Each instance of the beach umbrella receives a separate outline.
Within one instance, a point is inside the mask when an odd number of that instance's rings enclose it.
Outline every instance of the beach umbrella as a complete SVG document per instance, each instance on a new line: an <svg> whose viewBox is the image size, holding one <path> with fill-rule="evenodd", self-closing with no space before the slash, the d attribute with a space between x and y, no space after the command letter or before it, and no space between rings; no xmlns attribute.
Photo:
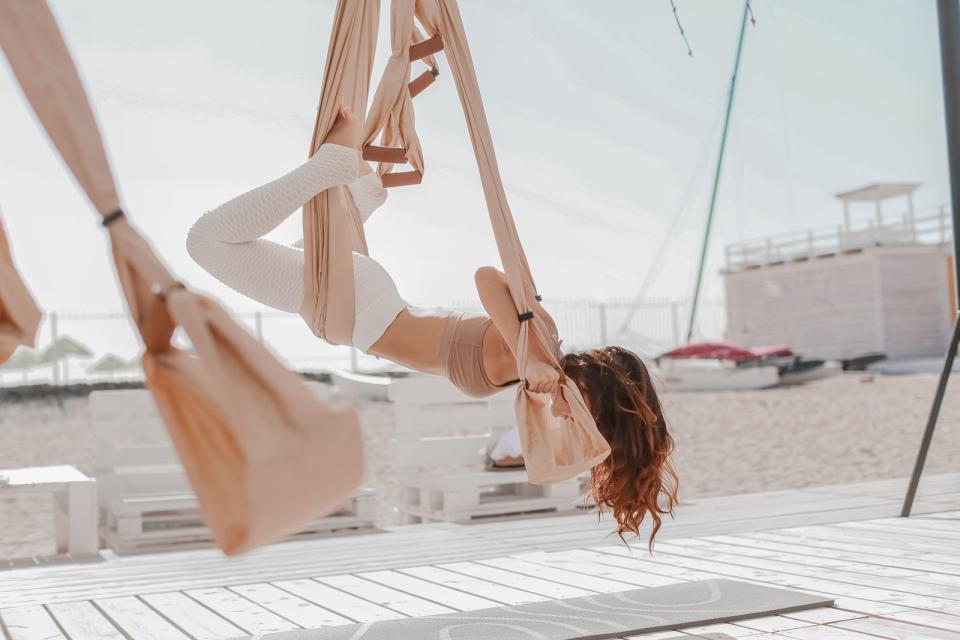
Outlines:
<svg viewBox="0 0 960 640"><path fill-rule="evenodd" d="M48 363L53 364L56 375L59 360L64 360L64 380L68 379L68 361L70 357L89 358L93 357L93 352L87 347L75 339L66 335L59 337L53 342L45 347L41 352L40 361L43 363Z"/></svg>
<svg viewBox="0 0 960 640"><path fill-rule="evenodd" d="M71 356L90 357L94 355L90 349L73 338L65 335L59 337L52 343L43 349L41 353L41 362L46 363L54 362Z"/></svg>
<svg viewBox="0 0 960 640"><path fill-rule="evenodd" d="M86 373L113 373L124 370L129 369L129 363L120 357L113 354L106 354L91 365L86 369Z"/></svg>
<svg viewBox="0 0 960 640"><path fill-rule="evenodd" d="M23 347L19 347L15 352L5 363L0 364L0 368L11 370L23 370L32 368L36 366L40 363L40 355L33 349Z"/></svg>
<svg viewBox="0 0 960 640"><path fill-rule="evenodd" d="M26 380L29 370L35 368L40 362L40 356L36 350L26 347L20 346L6 362L0 365L0 370L19 370L23 372L23 379Z"/></svg>

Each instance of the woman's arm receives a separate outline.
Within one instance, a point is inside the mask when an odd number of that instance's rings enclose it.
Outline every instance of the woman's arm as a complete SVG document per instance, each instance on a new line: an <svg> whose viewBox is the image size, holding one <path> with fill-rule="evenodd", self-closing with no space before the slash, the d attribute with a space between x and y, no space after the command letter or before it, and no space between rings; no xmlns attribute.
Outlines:
<svg viewBox="0 0 960 640"><path fill-rule="evenodd" d="M505 275L494 267L482 267L476 271L475 280L479 296L485 309L506 342L516 362L517 358L516 348L520 331L520 322ZM540 357L528 363L527 379L530 390L540 392L553 392L559 380L559 372L547 365L540 364L546 357ZM538 303L534 303L533 311L544 319L551 331L555 332L555 325L552 319ZM537 340L531 340L528 348L544 355Z"/></svg>

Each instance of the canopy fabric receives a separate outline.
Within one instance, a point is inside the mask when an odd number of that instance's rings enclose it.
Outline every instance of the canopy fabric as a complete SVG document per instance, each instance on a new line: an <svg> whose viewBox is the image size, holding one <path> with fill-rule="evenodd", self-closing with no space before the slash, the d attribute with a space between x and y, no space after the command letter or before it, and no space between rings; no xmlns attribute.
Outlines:
<svg viewBox="0 0 960 640"><path fill-rule="evenodd" d="M391 15L392 53L365 122L364 143L367 149L380 131L384 147L400 147L414 171L422 175L424 162L416 132L409 84L411 45L423 38L413 22L416 15L428 37L440 37L460 98L477 161L493 231L518 316L532 314L531 301L538 295L505 195L460 14L455 0L393 0ZM554 394L533 393L520 384L515 407L529 481L541 484L559 482L587 471L607 457L611 451L586 407L577 385L562 374L558 337L541 317L522 322L517 346L519 379L525 380L529 363L541 353L546 354L546 363L559 372L560 384ZM324 192L304 209L304 233L306 253L304 317L316 335L335 342L347 343L352 332L353 310L352 279L350 249L367 251L358 213L333 192ZM311 153L316 151L346 95L355 101L347 103L356 114L364 104L356 101L369 83L369 64L375 44L375 22L380 10L377 1L338 1ZM389 173L391 166L380 164L381 176ZM535 340L542 349L532 350L530 340Z"/></svg>
<svg viewBox="0 0 960 640"><path fill-rule="evenodd" d="M794 355L790 348L783 345L748 348L741 347L725 342L705 342L686 345L663 353L660 357L699 359L719 359L740 362L762 358L787 357Z"/></svg>
<svg viewBox="0 0 960 640"><path fill-rule="evenodd" d="M282 366L259 341L235 323L216 301L191 291L173 277L143 238L123 215L107 226L115 265L133 322L146 347L141 361L146 378L218 546L229 555L280 539L336 507L358 487L363 473L362 445L356 412L351 408L325 405L307 388L302 378ZM55 20L46 2L35 0L5 0L0 3L0 44L35 114L94 207L105 218L120 209L120 201L90 104ZM8 252L3 253L0 288L5 316L14 305L24 331L32 318L28 300L9 283ZM170 343L177 326L184 328L198 356L194 357Z"/></svg>
<svg viewBox="0 0 960 640"><path fill-rule="evenodd" d="M26 286L14 263L2 221L0 219L0 364L7 362L13 355L19 346L35 347L42 313Z"/></svg>

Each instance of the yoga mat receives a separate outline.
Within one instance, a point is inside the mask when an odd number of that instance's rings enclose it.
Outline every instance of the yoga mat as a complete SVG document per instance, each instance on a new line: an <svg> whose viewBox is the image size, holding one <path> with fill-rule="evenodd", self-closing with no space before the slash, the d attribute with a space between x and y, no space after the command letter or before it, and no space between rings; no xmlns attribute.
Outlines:
<svg viewBox="0 0 960 640"><path fill-rule="evenodd" d="M491 640L597 640L641 633L676 629L786 613L804 609L833 606L833 600L799 592L722 579L684 583L622 592L432 616L360 623L317 629L294 630L249 637L261 640Z"/></svg>

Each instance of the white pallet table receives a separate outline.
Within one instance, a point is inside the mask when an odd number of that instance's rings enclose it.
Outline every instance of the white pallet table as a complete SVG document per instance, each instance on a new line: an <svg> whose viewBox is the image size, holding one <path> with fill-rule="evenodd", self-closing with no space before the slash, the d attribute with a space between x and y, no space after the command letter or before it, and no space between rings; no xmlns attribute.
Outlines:
<svg viewBox="0 0 960 640"><path fill-rule="evenodd" d="M98 545L96 527L96 480L87 476L68 464L10 469L0 469L0 491L9 490L21 492L30 491L49 493L53 499L56 548L58 553L67 553L77 558L97 553Z"/></svg>

